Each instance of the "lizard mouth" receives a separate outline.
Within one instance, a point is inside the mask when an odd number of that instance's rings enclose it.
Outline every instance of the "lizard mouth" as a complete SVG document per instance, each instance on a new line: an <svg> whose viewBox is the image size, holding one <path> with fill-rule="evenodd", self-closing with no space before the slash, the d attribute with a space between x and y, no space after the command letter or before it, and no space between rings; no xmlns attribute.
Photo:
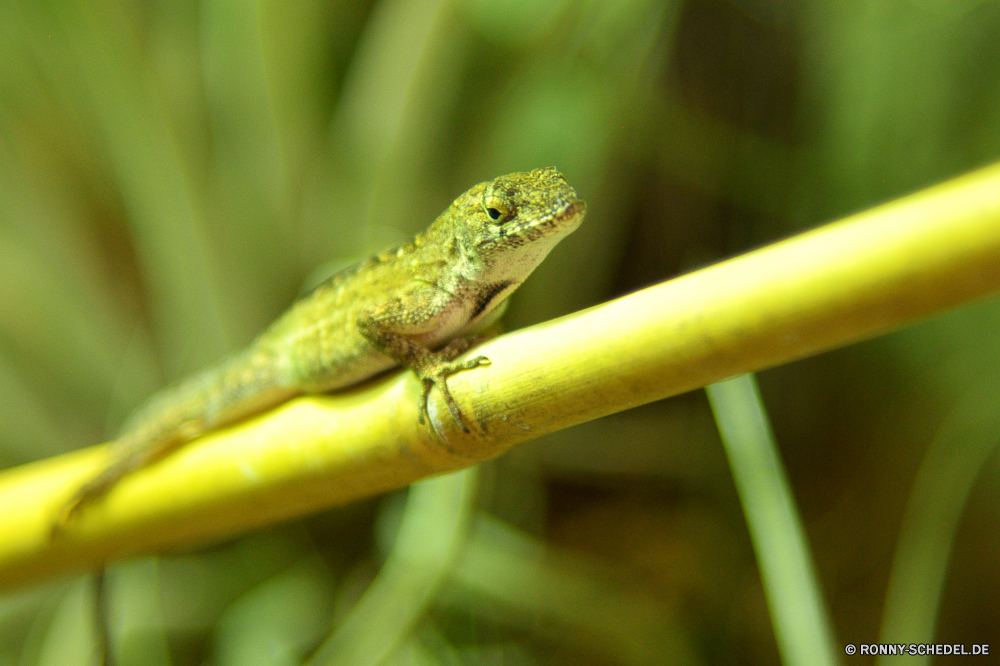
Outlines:
<svg viewBox="0 0 1000 666"><path fill-rule="evenodd" d="M586 204L581 200L577 200L568 204L552 218L555 223L561 225L574 219L575 217L577 224L581 220L586 211Z"/></svg>
<svg viewBox="0 0 1000 666"><path fill-rule="evenodd" d="M534 241L544 237L557 235L561 236L575 230L581 222L586 211L586 205L582 200L576 199L564 205L560 210L540 219L521 224L511 228L499 228L497 239L491 239L485 244L492 244L498 241L509 243L518 236L515 246Z"/></svg>

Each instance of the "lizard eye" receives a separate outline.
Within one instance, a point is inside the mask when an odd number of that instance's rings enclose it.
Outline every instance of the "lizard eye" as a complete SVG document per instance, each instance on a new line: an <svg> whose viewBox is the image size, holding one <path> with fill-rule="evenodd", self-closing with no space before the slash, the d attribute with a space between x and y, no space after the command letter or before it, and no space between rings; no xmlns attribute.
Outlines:
<svg viewBox="0 0 1000 666"><path fill-rule="evenodd" d="M483 208L488 217L495 222L505 222L514 217L513 206L504 198L493 194L484 198L483 204Z"/></svg>

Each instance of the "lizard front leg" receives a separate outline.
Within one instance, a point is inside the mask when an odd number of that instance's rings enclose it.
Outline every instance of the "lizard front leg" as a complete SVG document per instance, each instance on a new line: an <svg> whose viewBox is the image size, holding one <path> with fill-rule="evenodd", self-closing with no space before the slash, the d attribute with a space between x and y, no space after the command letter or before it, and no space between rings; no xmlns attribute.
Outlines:
<svg viewBox="0 0 1000 666"><path fill-rule="evenodd" d="M414 372L421 381L422 391L418 407L418 419L420 423L430 422L427 404L430 390L436 386L441 392L451 414L463 432L470 432L461 412L447 385L447 377L457 372L491 363L487 357L481 356L458 363L452 361L478 342L480 338L456 338L438 351L433 351L409 337L434 328L428 324L433 320L428 314L423 317L416 313L422 312L420 304L426 312L426 299L417 294L406 298L394 298L364 312L357 320L358 330L376 349Z"/></svg>

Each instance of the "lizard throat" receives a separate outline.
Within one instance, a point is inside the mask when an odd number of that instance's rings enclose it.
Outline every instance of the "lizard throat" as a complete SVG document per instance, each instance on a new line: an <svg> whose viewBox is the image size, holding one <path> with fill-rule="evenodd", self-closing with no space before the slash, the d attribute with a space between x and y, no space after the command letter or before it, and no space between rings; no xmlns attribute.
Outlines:
<svg viewBox="0 0 1000 666"><path fill-rule="evenodd" d="M498 297L516 284L514 281L503 281L488 285L485 285L477 296L476 304L470 315L470 321L476 320L490 309L499 301Z"/></svg>

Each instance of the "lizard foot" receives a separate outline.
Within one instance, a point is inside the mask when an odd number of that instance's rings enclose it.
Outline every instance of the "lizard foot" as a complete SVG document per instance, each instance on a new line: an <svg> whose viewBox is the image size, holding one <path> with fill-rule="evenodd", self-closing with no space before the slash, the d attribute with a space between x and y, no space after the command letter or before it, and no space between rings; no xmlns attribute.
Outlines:
<svg viewBox="0 0 1000 666"><path fill-rule="evenodd" d="M78 512L80 504L74 496L60 507L55 517L50 525L49 533L50 540L55 540L62 535L73 518Z"/></svg>
<svg viewBox="0 0 1000 666"><path fill-rule="evenodd" d="M60 507L53 520L50 530L50 538L54 539L60 536L78 515L85 509L104 496L122 477L146 464L150 458L149 452L142 450L133 450L126 453L121 453L106 467L95 476L79 487L77 491Z"/></svg>
<svg viewBox="0 0 1000 666"><path fill-rule="evenodd" d="M85 484L64 503L60 507L54 518L50 527L50 539L54 540L64 533L67 528L86 505L100 495L103 489L92 488L90 484Z"/></svg>
<svg viewBox="0 0 1000 666"><path fill-rule="evenodd" d="M469 360L458 363L446 362L439 354L428 355L426 366L417 370L417 374L422 383L422 393L419 404L418 421L422 424L430 421L428 413L428 398L431 389L435 386L440 390L451 414L463 432L469 434L470 430L464 421L462 414L447 385L447 376L463 370L491 364L486 356L479 356Z"/></svg>

